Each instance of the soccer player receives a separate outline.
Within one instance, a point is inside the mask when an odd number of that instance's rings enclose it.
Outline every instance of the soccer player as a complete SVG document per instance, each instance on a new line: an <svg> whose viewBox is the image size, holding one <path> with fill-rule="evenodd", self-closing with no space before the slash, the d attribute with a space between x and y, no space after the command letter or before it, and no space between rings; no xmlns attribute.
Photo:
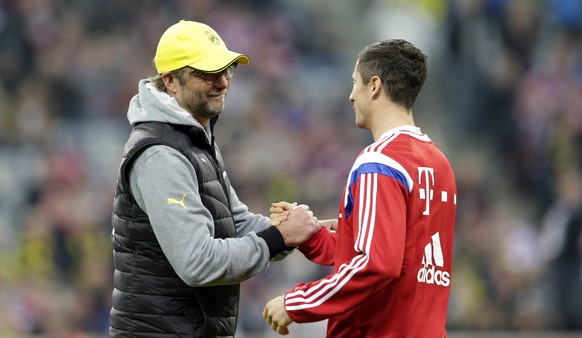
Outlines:
<svg viewBox="0 0 582 338"><path fill-rule="evenodd" d="M445 327L451 280L451 266L457 193L453 171L447 159L430 138L415 126L412 112L413 106L427 76L427 58L415 45L403 40L390 40L370 44L359 53L353 74L353 88L349 98L353 104L357 126L369 130L375 141L360 152L349 174L340 204L336 232L325 226L298 249L315 263L334 266L334 273L322 279L301 284L266 303L263 315L271 327L280 334L288 334L288 324L312 322L328 319L327 337L373 337L446 337ZM280 202L271 208L273 222L284 221L290 205Z"/></svg>

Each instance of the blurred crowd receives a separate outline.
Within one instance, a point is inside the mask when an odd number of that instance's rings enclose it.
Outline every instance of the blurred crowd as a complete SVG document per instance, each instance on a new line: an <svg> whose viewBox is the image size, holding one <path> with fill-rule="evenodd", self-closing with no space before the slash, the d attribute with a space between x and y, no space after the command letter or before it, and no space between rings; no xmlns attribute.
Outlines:
<svg viewBox="0 0 582 338"><path fill-rule="evenodd" d="M0 336L42 335L68 338L106 335L112 287L111 228L110 222L115 176L122 149L130 130L125 116L139 79L154 75L153 58L158 39L166 28L180 19L203 21L216 29L230 48L250 55L251 65L237 68L224 112L215 130L231 179L241 199L255 212L266 214L271 201L288 200L309 204L319 218L335 218L345 177L359 150L371 142L371 135L355 126L352 107L348 99L356 53L371 41L405 37L429 54L429 78L415 109L416 122L448 155L456 172L459 195L451 298L448 325L451 330L582 330L582 75L582 0L375 0L322 2L305 0L166 0L0 0ZM269 337L273 335L260 315L265 302L301 281L319 278L331 270L308 263L298 252L243 285L238 334L242 337ZM292 337L322 336L325 323L291 326Z"/></svg>

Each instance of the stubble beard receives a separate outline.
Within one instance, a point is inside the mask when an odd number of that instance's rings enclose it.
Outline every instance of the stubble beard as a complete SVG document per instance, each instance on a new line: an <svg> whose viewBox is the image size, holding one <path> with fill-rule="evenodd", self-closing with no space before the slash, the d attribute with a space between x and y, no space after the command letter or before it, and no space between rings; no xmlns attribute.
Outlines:
<svg viewBox="0 0 582 338"><path fill-rule="evenodd" d="M224 109L224 102L220 103L203 102L199 102L194 104L189 105L189 110L193 116L205 119L210 119L221 114Z"/></svg>
<svg viewBox="0 0 582 338"><path fill-rule="evenodd" d="M221 114L224 109L225 104L223 96L220 100L216 97L214 97L210 100L199 93L198 95L190 95L185 98L185 105L188 111L192 114L194 118L209 119L217 116Z"/></svg>

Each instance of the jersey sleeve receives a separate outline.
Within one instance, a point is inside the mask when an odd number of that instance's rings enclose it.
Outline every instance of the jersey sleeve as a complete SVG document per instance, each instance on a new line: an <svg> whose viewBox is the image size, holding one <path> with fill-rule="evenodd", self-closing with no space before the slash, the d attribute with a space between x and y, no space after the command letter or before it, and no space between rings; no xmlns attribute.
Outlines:
<svg viewBox="0 0 582 338"><path fill-rule="evenodd" d="M290 317L296 322L310 322L322 320L353 308L367 299L400 275L404 255L406 208L408 189L405 182L391 174L397 171L373 170L357 175L349 187L354 202L348 220L352 224L351 233L344 234L353 236L353 257L345 262L335 262L335 272L320 280L300 284L285 294L285 307Z"/></svg>
<svg viewBox="0 0 582 338"><path fill-rule="evenodd" d="M326 227L322 227L312 238L302 245L298 246L298 249L303 253L306 258L315 263L328 266L333 265L337 239L337 234L328 230Z"/></svg>

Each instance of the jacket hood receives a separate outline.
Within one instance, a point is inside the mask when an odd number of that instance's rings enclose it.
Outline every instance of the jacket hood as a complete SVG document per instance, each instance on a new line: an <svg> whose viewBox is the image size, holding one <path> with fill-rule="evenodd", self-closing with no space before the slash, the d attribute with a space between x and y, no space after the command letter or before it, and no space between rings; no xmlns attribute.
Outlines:
<svg viewBox="0 0 582 338"><path fill-rule="evenodd" d="M204 129L200 123L194 119L192 115L184 109L180 107L176 99L164 92L158 91L152 83L148 79L144 79L139 82L138 89L138 93L131 99L127 115L129 121L132 126L140 122L160 122L180 125L195 126Z"/></svg>

